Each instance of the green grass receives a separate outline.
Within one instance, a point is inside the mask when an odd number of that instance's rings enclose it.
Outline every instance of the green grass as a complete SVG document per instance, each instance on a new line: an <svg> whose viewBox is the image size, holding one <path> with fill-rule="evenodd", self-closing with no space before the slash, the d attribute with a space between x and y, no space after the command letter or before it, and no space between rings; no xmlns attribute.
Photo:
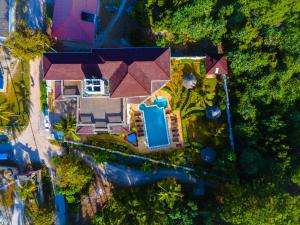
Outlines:
<svg viewBox="0 0 300 225"><path fill-rule="evenodd" d="M45 80L43 80L41 84L41 88L40 86L41 92L40 99L42 112L44 112L46 110L47 104L47 85Z"/></svg>
<svg viewBox="0 0 300 225"><path fill-rule="evenodd" d="M29 116L30 98L29 100L30 92L30 88L29 67L29 63L25 62L23 66L20 62L12 79L8 75L7 89L5 93L0 93L0 102L6 102L8 105L8 110L13 113L13 120L17 120L20 126L26 126L28 123ZM9 122L3 121L4 125L8 125ZM24 65L24 73L22 73L23 67Z"/></svg>

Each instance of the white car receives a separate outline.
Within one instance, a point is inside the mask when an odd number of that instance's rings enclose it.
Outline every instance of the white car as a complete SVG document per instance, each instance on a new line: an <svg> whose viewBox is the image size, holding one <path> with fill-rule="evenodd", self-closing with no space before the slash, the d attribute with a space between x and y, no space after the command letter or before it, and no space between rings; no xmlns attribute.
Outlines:
<svg viewBox="0 0 300 225"><path fill-rule="evenodd" d="M44 118L44 126L46 131L50 132L50 125L49 118L50 117L46 116Z"/></svg>

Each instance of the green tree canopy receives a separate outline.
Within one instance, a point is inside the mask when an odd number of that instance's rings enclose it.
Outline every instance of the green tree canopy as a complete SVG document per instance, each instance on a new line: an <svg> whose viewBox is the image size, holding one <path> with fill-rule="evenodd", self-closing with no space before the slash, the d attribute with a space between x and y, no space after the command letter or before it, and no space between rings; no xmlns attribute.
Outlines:
<svg viewBox="0 0 300 225"><path fill-rule="evenodd" d="M129 224L146 225L152 225L157 224L164 225L175 224L190 225L194 224L194 219L199 215L197 206L194 202L190 201L186 204L183 200L183 194L181 190L181 186L173 179L166 180L162 180L155 184L127 189L119 189L115 191L112 197L102 211L96 217L92 223L99 225L102 224L119 224L125 225Z"/></svg>
<svg viewBox="0 0 300 225"><path fill-rule="evenodd" d="M300 205L300 196L294 197L276 188L273 184L264 182L260 183L257 182L253 184L238 184L240 183L226 184L224 192L224 204L221 210L221 218L226 222L233 225L258 225L256 224L265 225L280 225L285 224L289 225L298 224L300 217L300 213L299 209Z"/></svg>
<svg viewBox="0 0 300 225"><path fill-rule="evenodd" d="M13 56L19 59L24 60L29 60L33 59L38 56L42 55L49 47L51 43L49 39L46 35L42 34L41 31L37 30L35 31L30 28L27 27L25 22L20 22L17 26L15 31L9 33L7 36L6 40L4 42L4 46L5 46L10 49L11 52Z"/></svg>
<svg viewBox="0 0 300 225"><path fill-rule="evenodd" d="M76 196L82 191L89 186L92 181L93 177L93 171L88 166L81 162L79 158L65 154L67 155L52 158L52 162L56 170L56 181L59 187L60 193L64 194L68 202L72 203L76 201Z"/></svg>

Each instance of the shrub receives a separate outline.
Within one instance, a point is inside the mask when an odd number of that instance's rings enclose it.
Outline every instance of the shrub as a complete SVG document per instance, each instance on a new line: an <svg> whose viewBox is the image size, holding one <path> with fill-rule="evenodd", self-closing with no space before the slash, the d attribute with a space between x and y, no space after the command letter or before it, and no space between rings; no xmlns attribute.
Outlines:
<svg viewBox="0 0 300 225"><path fill-rule="evenodd" d="M41 92L40 99L42 112L43 111L44 113L47 107L47 86L46 81L43 80L41 84L40 90Z"/></svg>

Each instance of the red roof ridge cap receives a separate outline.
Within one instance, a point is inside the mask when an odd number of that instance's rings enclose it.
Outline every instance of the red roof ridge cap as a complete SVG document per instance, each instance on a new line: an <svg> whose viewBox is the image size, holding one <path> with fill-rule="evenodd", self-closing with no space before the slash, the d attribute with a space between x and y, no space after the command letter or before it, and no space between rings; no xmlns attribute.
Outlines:
<svg viewBox="0 0 300 225"><path fill-rule="evenodd" d="M128 74L141 86L147 93L151 94L151 90L150 93L148 91L140 82L136 80L134 76L130 73L128 71L127 75ZM126 76L125 75L125 77L126 77Z"/></svg>
<svg viewBox="0 0 300 225"><path fill-rule="evenodd" d="M159 64L157 64L156 60L158 59L154 60L154 62L158 67L164 74L165 75L167 76L166 72L165 72ZM170 78L167 79L170 80Z"/></svg>
<svg viewBox="0 0 300 225"><path fill-rule="evenodd" d="M128 69L128 73L132 78L133 76L133 78L146 92L150 94L151 94L151 90L150 89L150 93L148 91L134 76L129 72L129 71ZM132 62L134 63L130 63L132 64L130 65L135 64L142 72L144 75L144 76L148 78L143 71L143 70L140 69L141 68L135 63L137 62Z"/></svg>

